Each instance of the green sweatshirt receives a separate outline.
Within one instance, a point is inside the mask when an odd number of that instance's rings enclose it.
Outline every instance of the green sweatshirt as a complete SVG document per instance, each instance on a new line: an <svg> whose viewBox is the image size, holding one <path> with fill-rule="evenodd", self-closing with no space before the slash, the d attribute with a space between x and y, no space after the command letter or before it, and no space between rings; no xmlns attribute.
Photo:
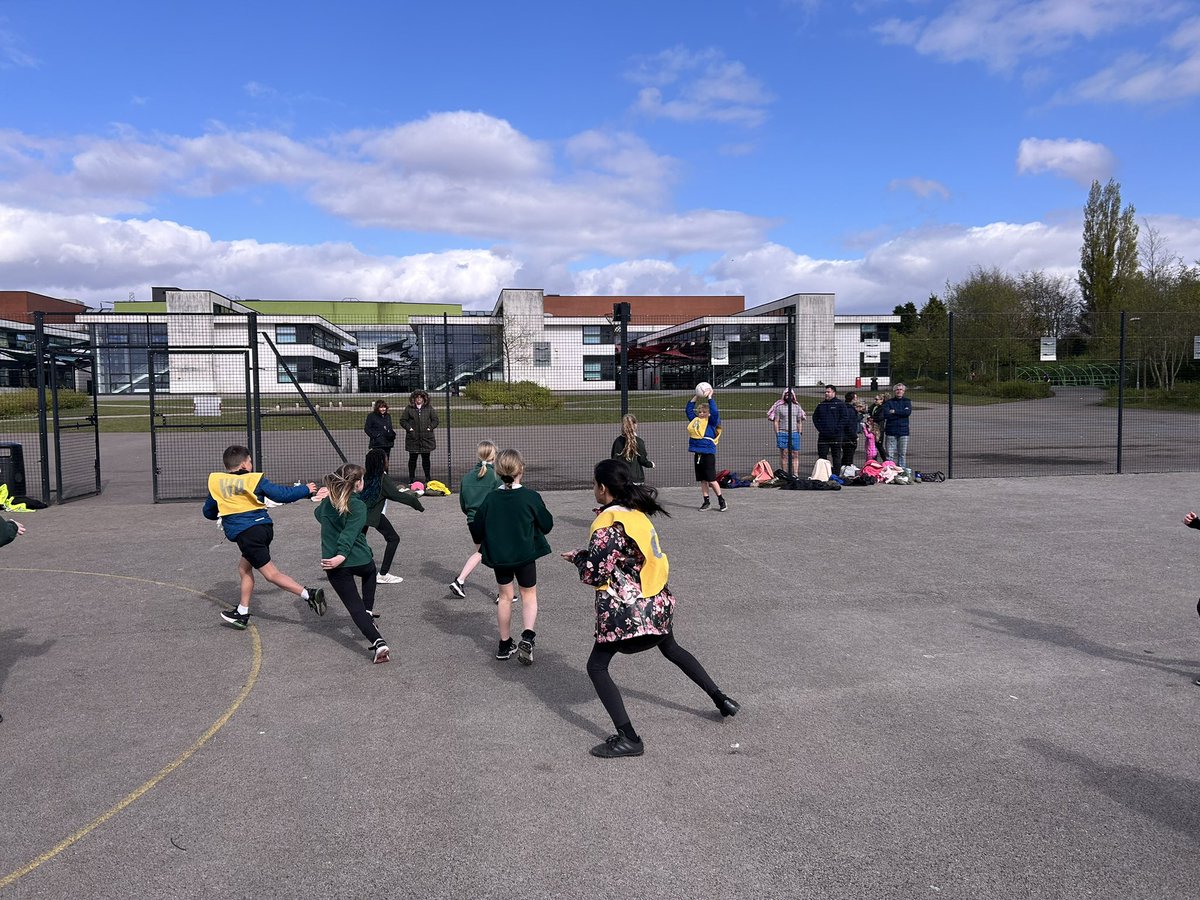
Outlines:
<svg viewBox="0 0 1200 900"><path fill-rule="evenodd" d="M415 493L406 488L399 487L391 476L385 473L381 476L380 491L375 501L367 510L367 525L371 527L378 527L386 500L391 500L408 506L420 512L424 512L424 507Z"/></svg>
<svg viewBox="0 0 1200 900"><path fill-rule="evenodd" d="M486 496L503 483L495 473L493 464L478 461L474 467L462 480L460 487L460 507L466 515L468 523L474 522L476 512ZM486 470L483 476L479 477L481 467Z"/></svg>
<svg viewBox="0 0 1200 900"><path fill-rule="evenodd" d="M9 543L17 537L17 525L16 521L0 519L0 547Z"/></svg>
<svg viewBox="0 0 1200 900"><path fill-rule="evenodd" d="M550 554L551 549L545 537L553 528L553 519L539 494L527 487L497 489L487 494L475 514L476 533L482 537L481 551L483 563L492 568L514 568Z"/></svg>
<svg viewBox="0 0 1200 900"><path fill-rule="evenodd" d="M323 499L313 512L321 527L321 555L324 560L339 555L346 557L342 565L349 567L364 565L373 559L372 551L363 532L367 519L367 507L357 495L351 495L347 515L340 514L327 497Z"/></svg>

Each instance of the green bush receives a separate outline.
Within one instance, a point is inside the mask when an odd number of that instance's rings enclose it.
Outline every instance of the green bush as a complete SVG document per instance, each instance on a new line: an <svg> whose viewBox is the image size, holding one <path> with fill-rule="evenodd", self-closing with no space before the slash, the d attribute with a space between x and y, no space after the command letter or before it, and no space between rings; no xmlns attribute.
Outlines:
<svg viewBox="0 0 1200 900"><path fill-rule="evenodd" d="M37 391L33 389L21 389L16 391L0 392L0 418L11 418L36 413L38 409ZM60 389L58 393L59 409L79 409L91 406L91 399L89 395L70 390Z"/></svg>
<svg viewBox="0 0 1200 900"><path fill-rule="evenodd" d="M1152 389L1138 389L1126 383L1124 394L1124 403L1129 406L1141 406L1163 410L1184 410L1191 411L1200 410L1200 382L1176 382L1174 390ZM1106 389L1105 406L1116 406L1118 397L1118 387L1112 386Z"/></svg>
<svg viewBox="0 0 1200 900"><path fill-rule="evenodd" d="M980 396L987 396L1005 399L1039 399L1052 397L1053 393L1050 384L1042 381L1029 381L1014 380L1010 381L980 382L969 382L960 386L956 383L956 392L968 393Z"/></svg>
<svg viewBox="0 0 1200 900"><path fill-rule="evenodd" d="M549 389L530 381L523 381L514 383L478 380L469 383L462 392L463 397L486 408L493 406L512 407L527 409L558 409L562 407L562 400L554 395Z"/></svg>

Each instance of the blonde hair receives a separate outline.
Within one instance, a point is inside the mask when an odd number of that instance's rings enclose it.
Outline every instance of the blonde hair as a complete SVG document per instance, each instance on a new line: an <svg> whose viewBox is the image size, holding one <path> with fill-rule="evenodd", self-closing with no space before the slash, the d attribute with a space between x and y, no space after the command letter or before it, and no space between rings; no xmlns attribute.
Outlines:
<svg viewBox="0 0 1200 900"><path fill-rule="evenodd" d="M334 473L325 476L324 482L329 491L329 501L340 514L346 515L349 509L349 504L351 496L354 492L356 484L364 478L364 468L356 464L347 463L338 468Z"/></svg>
<svg viewBox="0 0 1200 900"><path fill-rule="evenodd" d="M505 484L511 484L520 479L524 472L525 466L522 456L517 450L510 448L502 451L497 456L495 468L497 474Z"/></svg>
<svg viewBox="0 0 1200 900"><path fill-rule="evenodd" d="M482 440L477 446L477 457L479 462L495 464L497 452L495 444L489 440ZM486 474L486 464L479 467L476 477L480 479L484 478Z"/></svg>
<svg viewBox="0 0 1200 900"><path fill-rule="evenodd" d="M623 452L623 456L627 461L631 461L635 458L637 450L636 445L636 427L638 423L636 417L632 414L625 414L622 419L622 428L625 441L625 447Z"/></svg>

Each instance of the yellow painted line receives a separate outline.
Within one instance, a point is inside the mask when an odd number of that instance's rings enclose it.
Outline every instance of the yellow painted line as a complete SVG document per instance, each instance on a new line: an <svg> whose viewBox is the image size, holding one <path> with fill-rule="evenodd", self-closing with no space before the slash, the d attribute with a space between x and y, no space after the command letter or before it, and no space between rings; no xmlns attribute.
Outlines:
<svg viewBox="0 0 1200 900"><path fill-rule="evenodd" d="M262 645L256 626L251 625L249 629L252 640L252 661L250 673L243 687L231 705L191 746L142 785L124 797L119 802L85 826L27 864L0 879L0 890L20 879L85 837L136 801L189 759L211 739L229 720L244 701L255 685L261 669ZM205 592L170 583L128 576L103 573L51 569L6 567L5 571L84 575L133 581L173 588L217 600Z"/></svg>

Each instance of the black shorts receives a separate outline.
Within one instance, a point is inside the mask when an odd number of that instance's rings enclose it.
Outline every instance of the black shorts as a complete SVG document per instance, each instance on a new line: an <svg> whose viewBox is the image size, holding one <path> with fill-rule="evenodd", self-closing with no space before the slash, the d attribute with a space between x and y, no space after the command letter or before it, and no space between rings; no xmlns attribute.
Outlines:
<svg viewBox="0 0 1200 900"><path fill-rule="evenodd" d="M251 563L253 568L259 569L271 562L270 545L273 538L273 526L269 524L256 524L238 534L235 539L244 558Z"/></svg>
<svg viewBox="0 0 1200 900"><path fill-rule="evenodd" d="M716 454L696 453L694 463L696 481L701 482L715 482L717 477L716 468Z"/></svg>
<svg viewBox="0 0 1200 900"><path fill-rule="evenodd" d="M516 567L494 567L497 584L502 585L510 584L515 577L519 587L528 589L536 586L536 561L531 561Z"/></svg>

